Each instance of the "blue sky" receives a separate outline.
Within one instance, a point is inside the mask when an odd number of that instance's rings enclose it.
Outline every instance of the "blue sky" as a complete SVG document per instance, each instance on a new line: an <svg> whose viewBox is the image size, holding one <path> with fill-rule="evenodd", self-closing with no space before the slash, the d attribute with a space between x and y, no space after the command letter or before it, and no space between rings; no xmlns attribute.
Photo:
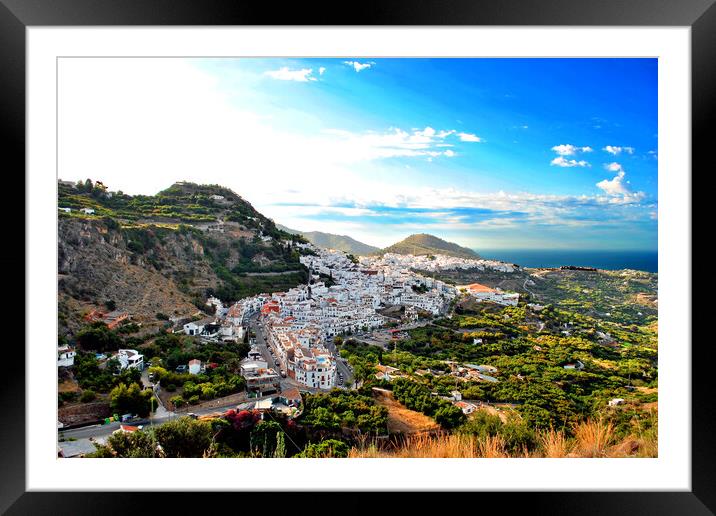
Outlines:
<svg viewBox="0 0 716 516"><path fill-rule="evenodd" d="M657 61L653 59L270 59L73 60L60 68L60 178L95 177L129 193L153 193L179 179L219 183L233 189L279 223L304 231L317 230L350 235L369 244L384 246L417 232L427 232L479 250L506 248L657 249ZM98 176L97 160L103 160L102 177Z"/></svg>

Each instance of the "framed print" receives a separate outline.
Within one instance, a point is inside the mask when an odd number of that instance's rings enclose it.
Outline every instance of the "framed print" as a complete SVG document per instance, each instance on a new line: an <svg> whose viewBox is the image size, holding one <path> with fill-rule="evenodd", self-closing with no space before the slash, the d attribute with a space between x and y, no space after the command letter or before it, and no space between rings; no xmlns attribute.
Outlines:
<svg viewBox="0 0 716 516"><path fill-rule="evenodd" d="M637 1L596 3L470 2L359 6L351 21L314 7L278 11L242 4L179 2L167 7L2 1L3 104L10 152L24 164L26 203L26 348L4 377L5 426L2 508L10 513L126 511L125 491L160 491L162 505L186 510L202 491L294 491L298 499L322 491L471 491L494 502L510 490L521 507L554 513L573 511L711 514L713 510L713 411L708 411L708 353L692 336L692 164L702 157L712 114L716 10L708 0L670 7ZM57 363L49 349L57 338Z"/></svg>

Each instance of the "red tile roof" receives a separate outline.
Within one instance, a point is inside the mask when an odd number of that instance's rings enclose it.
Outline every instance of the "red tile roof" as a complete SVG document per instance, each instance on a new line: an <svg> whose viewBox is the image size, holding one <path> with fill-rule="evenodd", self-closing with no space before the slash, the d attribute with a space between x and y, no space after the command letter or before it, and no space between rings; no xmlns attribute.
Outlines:
<svg viewBox="0 0 716 516"><path fill-rule="evenodd" d="M495 289L492 288L481 284L475 283L465 286L470 292L495 292Z"/></svg>

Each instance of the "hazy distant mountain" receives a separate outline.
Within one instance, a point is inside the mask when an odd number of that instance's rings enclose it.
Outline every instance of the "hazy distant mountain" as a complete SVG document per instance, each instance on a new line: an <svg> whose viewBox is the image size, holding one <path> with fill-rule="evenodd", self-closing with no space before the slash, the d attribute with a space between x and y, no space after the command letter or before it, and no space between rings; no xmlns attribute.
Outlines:
<svg viewBox="0 0 716 516"><path fill-rule="evenodd" d="M479 259L480 257L477 253L472 250L444 240L429 234L414 234L401 241L386 248L379 252L384 253L408 254L419 255L431 255L440 254L469 259Z"/></svg>
<svg viewBox="0 0 716 516"><path fill-rule="evenodd" d="M379 248L365 244L345 235L338 235L314 231L312 232L304 232L291 229L281 225L277 224L277 228L292 234L299 234L303 236L313 244L319 247L339 250L350 254L359 255L366 255L374 253L380 250Z"/></svg>

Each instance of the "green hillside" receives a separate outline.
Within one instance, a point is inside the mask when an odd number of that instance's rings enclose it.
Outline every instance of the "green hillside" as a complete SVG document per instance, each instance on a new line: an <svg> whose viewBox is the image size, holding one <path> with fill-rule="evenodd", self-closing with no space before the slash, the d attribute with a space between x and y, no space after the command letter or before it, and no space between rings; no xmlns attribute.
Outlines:
<svg viewBox="0 0 716 516"><path fill-rule="evenodd" d="M379 252L384 253L408 254L419 255L431 255L440 254L469 259L479 259L480 257L477 253L472 250L444 240L429 234L414 234L401 241L386 248Z"/></svg>

